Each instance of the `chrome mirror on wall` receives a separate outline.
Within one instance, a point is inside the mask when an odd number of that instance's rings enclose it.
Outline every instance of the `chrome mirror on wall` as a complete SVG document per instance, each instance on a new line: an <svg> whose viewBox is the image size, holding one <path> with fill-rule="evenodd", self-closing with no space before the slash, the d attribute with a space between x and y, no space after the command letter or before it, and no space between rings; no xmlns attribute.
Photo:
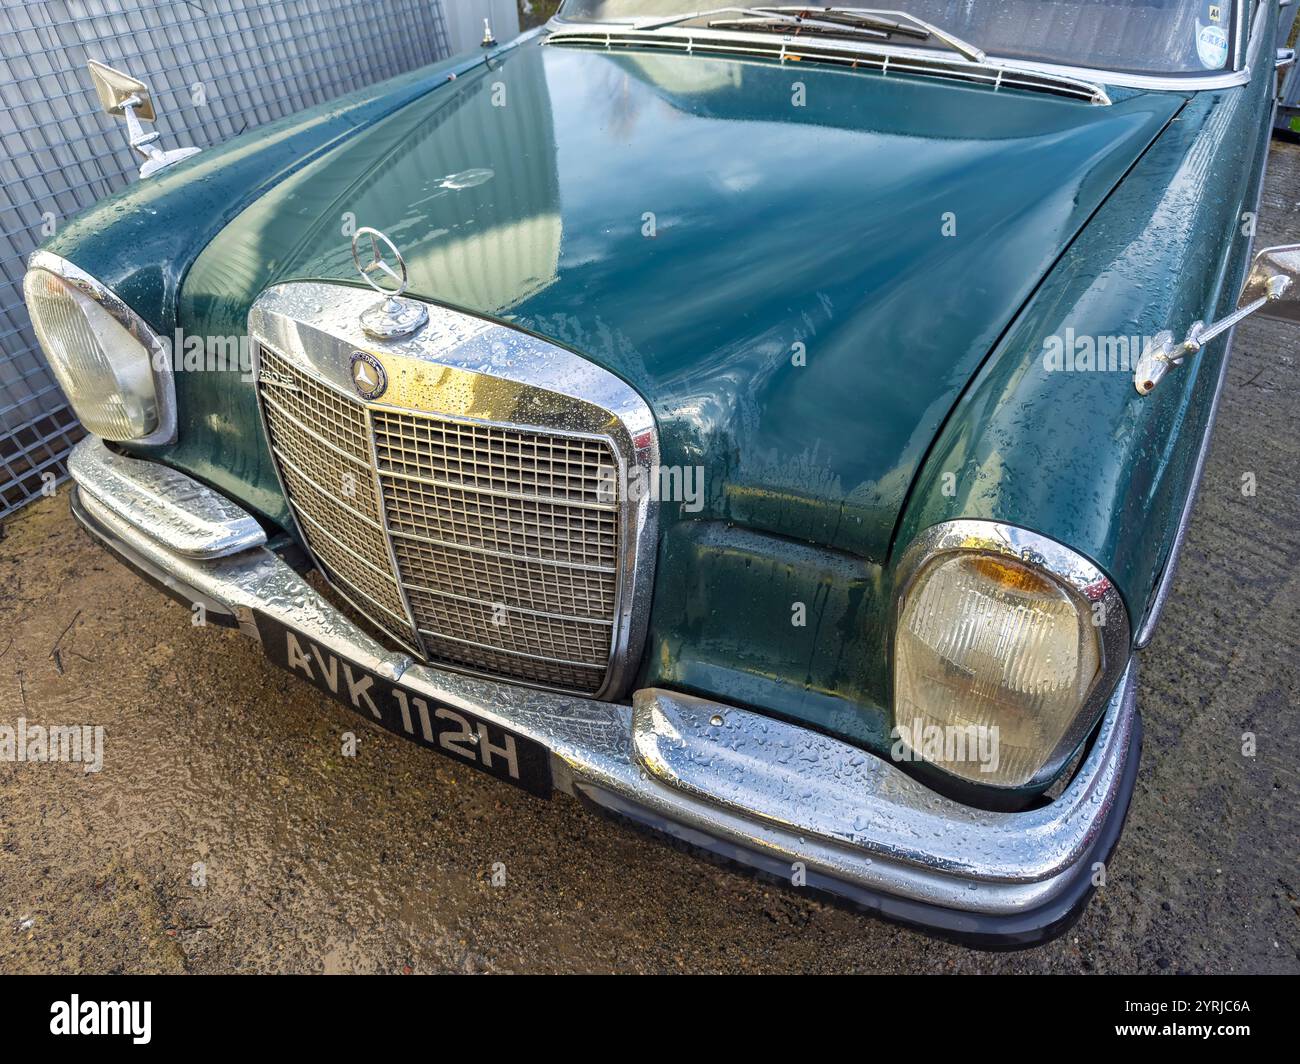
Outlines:
<svg viewBox="0 0 1300 1064"><path fill-rule="evenodd" d="M1170 370L1201 350L1203 346L1247 317L1257 312L1266 317L1300 324L1300 245L1285 245L1265 249L1257 253L1234 312L1208 326L1199 321L1194 323L1181 343L1177 342L1173 333L1166 330L1156 335L1144 350L1135 367L1134 385L1140 395L1149 394Z"/></svg>
<svg viewBox="0 0 1300 1064"><path fill-rule="evenodd" d="M155 121L156 114L148 87L142 82L95 60L88 60L87 64L98 98L106 113L125 117L130 145L144 160L139 173L140 178L147 178L167 167L197 153L200 149L195 146L163 151L154 144L161 137L157 131L146 133L142 123Z"/></svg>

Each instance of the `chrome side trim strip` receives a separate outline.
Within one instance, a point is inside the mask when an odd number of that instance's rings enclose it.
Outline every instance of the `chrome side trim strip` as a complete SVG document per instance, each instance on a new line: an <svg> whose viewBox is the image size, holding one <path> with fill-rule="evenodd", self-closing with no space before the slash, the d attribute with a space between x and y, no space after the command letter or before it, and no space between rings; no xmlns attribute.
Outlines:
<svg viewBox="0 0 1300 1064"><path fill-rule="evenodd" d="M971 914L1022 914L1067 895L1089 871L1089 846L1113 828L1127 796L1122 782L1136 753L1136 665L1131 665L1107 704L1096 740L1062 795L1050 805L1018 813L989 812L963 806L926 789L892 764L852 746L748 710L660 690L637 691L633 706L483 679L420 664L381 645L354 624L271 551L261 547L216 560L188 559L168 550L146 533L103 507L93 534L130 547L130 555L179 586L225 606L245 633L256 638L255 609L331 651L442 705L466 710L547 747L557 788L613 809L635 807L747 853L758 853L787 868L797 861L839 883Z"/></svg>
<svg viewBox="0 0 1300 1064"><path fill-rule="evenodd" d="M1249 61L1247 57L1250 44L1254 37L1252 33L1248 40L1246 30L1250 20L1250 12L1251 0L1238 0L1234 5L1234 23L1233 32L1234 42L1233 67L1235 71L1247 65ZM1268 10L1276 10L1270 3L1259 3L1256 8L1256 13L1261 15ZM1291 0L1280 0L1277 6L1284 6Z"/></svg>
<svg viewBox="0 0 1300 1064"><path fill-rule="evenodd" d="M28 259L28 270L41 269L58 277L104 308L128 333L149 351L155 390L158 400L158 428L148 436L131 442L149 445L163 445L175 442L177 431L177 413L171 349L144 319L107 286L69 261L48 251L36 250Z"/></svg>
<svg viewBox="0 0 1300 1064"><path fill-rule="evenodd" d="M1228 353L1232 339L1230 335L1225 346L1206 429L1198 452L1190 489L1180 515L1177 530L1148 611L1134 642L1134 650L1142 650L1151 642L1172 589L1192 513L1198 498L1221 396L1226 379Z"/></svg>
<svg viewBox="0 0 1300 1064"><path fill-rule="evenodd" d="M98 437L88 437L72 451L68 461L69 472L85 494L152 536L159 544L185 556L197 558L223 557L265 544L268 539L260 524L227 498L182 473L161 464L114 454Z"/></svg>

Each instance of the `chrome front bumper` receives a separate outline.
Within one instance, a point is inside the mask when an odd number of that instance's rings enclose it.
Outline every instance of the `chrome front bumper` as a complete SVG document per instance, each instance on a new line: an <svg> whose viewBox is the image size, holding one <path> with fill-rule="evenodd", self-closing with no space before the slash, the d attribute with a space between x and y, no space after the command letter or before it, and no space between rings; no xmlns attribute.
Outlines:
<svg viewBox="0 0 1300 1064"><path fill-rule="evenodd" d="M660 689L638 690L628 706L478 679L421 664L374 641L325 599L257 535L229 500L173 470L113 454L93 437L77 445L69 465L75 483L73 511L91 534L175 598L204 604L210 618L257 638L254 609L433 701L464 709L547 747L557 788L608 811L809 889L831 893L887 916L978 945L1013 947L1043 942L1069 926L1091 894L1096 866L1106 860L1120 831L1132 791L1141 740L1141 721L1135 707L1136 669L1131 663L1108 705L1098 732L1074 779L1055 802L1016 814L978 810L936 794L888 762L841 741L740 708Z"/></svg>

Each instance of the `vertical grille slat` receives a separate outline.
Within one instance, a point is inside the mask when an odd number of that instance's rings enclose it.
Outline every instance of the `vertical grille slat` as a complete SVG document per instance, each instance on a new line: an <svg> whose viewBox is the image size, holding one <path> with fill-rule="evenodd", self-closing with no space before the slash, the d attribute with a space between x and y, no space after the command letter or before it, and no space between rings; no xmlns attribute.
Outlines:
<svg viewBox="0 0 1300 1064"><path fill-rule="evenodd" d="M432 661L499 677L590 693L600 690L610 665L618 603L618 578L622 533L620 508L609 500L610 476L618 464L611 444L600 438L388 408L343 394L291 360L260 344L258 385L272 453L299 528L326 576L376 623Z"/></svg>

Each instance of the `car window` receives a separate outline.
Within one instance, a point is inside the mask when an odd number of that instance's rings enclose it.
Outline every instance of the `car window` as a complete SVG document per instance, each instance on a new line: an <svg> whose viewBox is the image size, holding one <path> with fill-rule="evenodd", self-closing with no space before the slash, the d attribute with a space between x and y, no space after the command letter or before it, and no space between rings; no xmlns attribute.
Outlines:
<svg viewBox="0 0 1300 1064"><path fill-rule="evenodd" d="M916 16L981 47L992 55L1140 73L1163 74L1206 73L1228 69L1233 45L1233 0L953 0L915 0L908 4L890 6ZM566 0L559 11L563 18L613 22L647 16L664 16L721 8L725 4L682 0Z"/></svg>

